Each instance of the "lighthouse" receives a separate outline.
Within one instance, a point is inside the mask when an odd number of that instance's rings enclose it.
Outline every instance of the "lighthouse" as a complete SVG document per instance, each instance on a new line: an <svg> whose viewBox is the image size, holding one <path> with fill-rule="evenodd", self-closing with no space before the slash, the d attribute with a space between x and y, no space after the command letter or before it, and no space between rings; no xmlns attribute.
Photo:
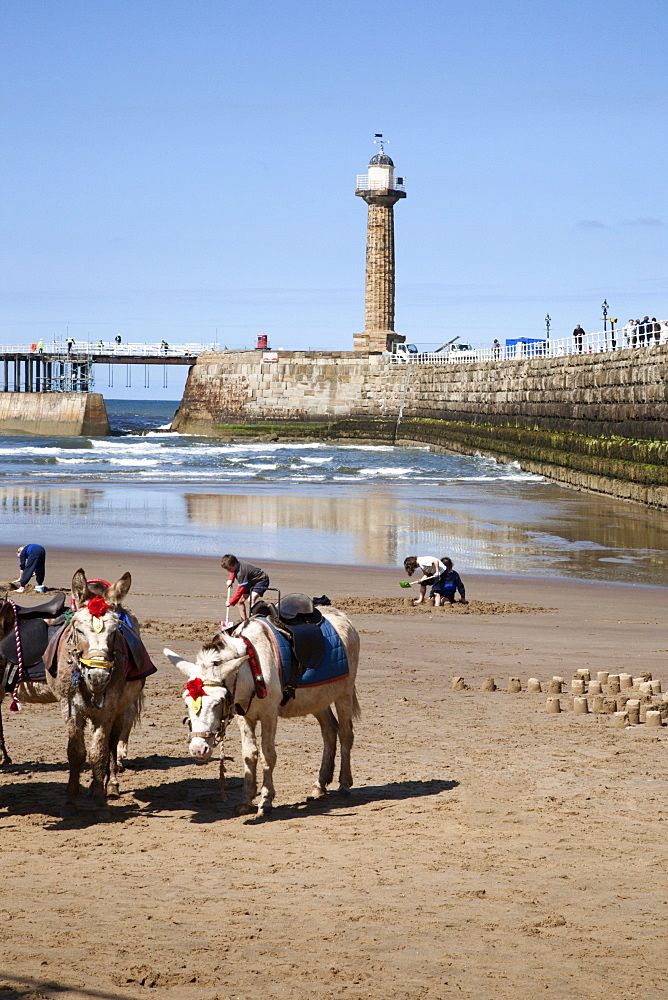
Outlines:
<svg viewBox="0 0 668 1000"><path fill-rule="evenodd" d="M368 206L366 258L365 311L365 328L363 333L355 334L353 339L355 352L376 353L390 350L393 342L406 340L403 336L397 335L394 330L395 290L394 206L397 201L406 197L404 177L395 177L393 161L384 150L382 135L377 135L381 150L369 161L367 175L357 175L356 195L364 199Z"/></svg>

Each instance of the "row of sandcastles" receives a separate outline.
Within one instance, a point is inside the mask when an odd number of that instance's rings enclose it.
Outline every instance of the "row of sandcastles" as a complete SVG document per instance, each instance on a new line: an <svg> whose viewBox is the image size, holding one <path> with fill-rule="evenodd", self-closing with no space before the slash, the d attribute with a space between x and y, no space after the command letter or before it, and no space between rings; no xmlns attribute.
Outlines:
<svg viewBox="0 0 668 1000"><path fill-rule="evenodd" d="M542 682L537 678L528 678L525 691L536 694L547 693L546 712L555 714L571 708L575 714L608 714L612 716L613 724L620 728L645 723L649 726L661 727L668 716L668 693L663 693L661 680L653 680L651 672L643 671L637 678L628 673L612 674L606 671L598 671L594 681L588 668L581 668L576 671L571 680L571 690L565 699L558 697L564 693L565 681L562 676L553 676L550 681ZM518 693L523 690L521 680L516 677L509 677L507 689L508 693ZM455 675L452 679L453 690L464 690L468 688L463 677ZM482 683L481 691L498 691L494 678L489 677Z"/></svg>

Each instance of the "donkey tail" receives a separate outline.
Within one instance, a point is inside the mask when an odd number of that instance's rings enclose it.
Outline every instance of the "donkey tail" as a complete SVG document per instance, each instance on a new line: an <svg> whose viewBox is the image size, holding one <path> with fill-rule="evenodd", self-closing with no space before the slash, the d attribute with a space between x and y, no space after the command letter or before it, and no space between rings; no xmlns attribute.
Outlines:
<svg viewBox="0 0 668 1000"><path fill-rule="evenodd" d="M352 703L352 711L353 719L357 720L362 717L362 713L361 708L357 696L356 687L353 688Z"/></svg>
<svg viewBox="0 0 668 1000"><path fill-rule="evenodd" d="M132 728L141 723L141 718L145 703L145 692L143 688L138 698L132 707L134 708L134 713L132 723Z"/></svg>

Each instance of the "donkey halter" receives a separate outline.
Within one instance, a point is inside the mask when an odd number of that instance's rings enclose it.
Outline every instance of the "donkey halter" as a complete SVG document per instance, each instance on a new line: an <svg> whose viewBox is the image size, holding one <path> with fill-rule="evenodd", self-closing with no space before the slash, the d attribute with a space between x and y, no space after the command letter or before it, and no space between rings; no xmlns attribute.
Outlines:
<svg viewBox="0 0 668 1000"><path fill-rule="evenodd" d="M223 700L225 708L223 712L219 729L216 731L193 731L189 716L182 721L189 726L190 731L188 738L189 741L196 737L206 740L213 737L214 746L222 742L227 728L234 715L233 704L234 693L236 689L236 674L232 693L227 692ZM218 687L227 688L223 681L202 681L203 688L214 687Z"/></svg>
<svg viewBox="0 0 668 1000"><path fill-rule="evenodd" d="M90 669L100 669L110 672L114 667L116 661L107 659L101 655L95 655L85 658L80 655L80 651L77 646L75 635L75 630L73 627L70 632L69 643L72 652L75 656L78 663ZM97 633L101 633L104 628L102 617L96 616L91 616L93 630Z"/></svg>
<svg viewBox="0 0 668 1000"><path fill-rule="evenodd" d="M92 669L103 669L108 671L114 668L114 662L105 659L101 657L92 657L88 659L78 656L79 663Z"/></svg>

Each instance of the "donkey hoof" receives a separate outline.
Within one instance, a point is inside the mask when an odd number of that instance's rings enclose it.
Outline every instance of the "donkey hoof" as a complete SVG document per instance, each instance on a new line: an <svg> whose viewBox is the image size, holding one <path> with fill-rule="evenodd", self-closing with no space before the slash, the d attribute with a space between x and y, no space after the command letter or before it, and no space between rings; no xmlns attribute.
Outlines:
<svg viewBox="0 0 668 1000"><path fill-rule="evenodd" d="M260 819L270 817L273 811L273 806L272 802L267 802L260 805L257 810L257 818Z"/></svg>
<svg viewBox="0 0 668 1000"><path fill-rule="evenodd" d="M326 796L327 790L316 784L307 796L307 801L315 801Z"/></svg>
<svg viewBox="0 0 668 1000"><path fill-rule="evenodd" d="M74 818L77 814L77 810L75 806L71 803L67 803L60 809L60 818L65 819Z"/></svg>
<svg viewBox="0 0 668 1000"><path fill-rule="evenodd" d="M236 815L247 815L255 812L254 807L250 804L244 803L240 803L236 808Z"/></svg>
<svg viewBox="0 0 668 1000"><path fill-rule="evenodd" d="M120 796L120 788L118 783L110 783L108 789L107 793L107 797L113 799L118 799Z"/></svg>
<svg viewBox="0 0 668 1000"><path fill-rule="evenodd" d="M338 789L338 795L345 797L351 797L351 791L350 786L340 785Z"/></svg>

